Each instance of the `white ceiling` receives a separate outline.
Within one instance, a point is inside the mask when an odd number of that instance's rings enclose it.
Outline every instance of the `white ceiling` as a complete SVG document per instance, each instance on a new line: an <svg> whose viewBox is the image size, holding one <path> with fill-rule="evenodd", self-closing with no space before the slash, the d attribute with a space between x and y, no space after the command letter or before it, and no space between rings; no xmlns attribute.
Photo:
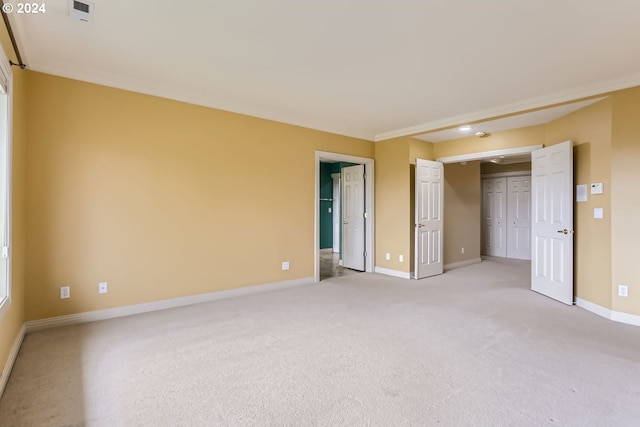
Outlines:
<svg viewBox="0 0 640 427"><path fill-rule="evenodd" d="M580 98L640 84L640 24L640 0L547 0L525 1L503 0L247 0L239 1L207 0L176 1L158 0L95 0L95 16L90 24L69 18L69 0L47 0L44 15L9 15L26 63L34 70L342 134L374 140L434 130Z"/></svg>

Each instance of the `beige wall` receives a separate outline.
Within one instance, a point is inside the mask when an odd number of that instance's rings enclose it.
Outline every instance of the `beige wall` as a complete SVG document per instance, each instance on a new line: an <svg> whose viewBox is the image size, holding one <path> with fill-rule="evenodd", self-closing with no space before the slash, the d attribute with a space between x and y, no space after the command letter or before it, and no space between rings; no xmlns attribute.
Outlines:
<svg viewBox="0 0 640 427"><path fill-rule="evenodd" d="M375 179L376 191L375 205L376 213L376 266L403 272L410 272L411 215L410 172L409 162L411 138L407 137L375 142L376 175ZM384 259L386 252L391 254L391 260ZM399 255L403 255L405 261L399 262Z"/></svg>
<svg viewBox="0 0 640 427"><path fill-rule="evenodd" d="M588 202L574 203L574 279L576 296L607 308L611 308L611 142L611 99L606 99L550 123L546 125L545 145L551 145L571 139L574 143L574 184L589 184L595 182L603 182L605 190L603 195L589 195ZM603 207L605 214L603 219L593 219L593 207Z"/></svg>
<svg viewBox="0 0 640 427"><path fill-rule="evenodd" d="M434 144L429 142L424 141L413 138L409 138L409 163L415 165L416 163L416 159L419 158L425 160L434 160Z"/></svg>
<svg viewBox="0 0 640 427"><path fill-rule="evenodd" d="M25 233L25 196L26 174L26 97L25 72L13 66L14 81L12 130L13 134L12 161L12 183L11 240L11 286L12 296L10 308L0 320L0 371L4 367L14 342L24 322L25 294L25 246L26 242ZM17 62L5 33L1 33L0 36L4 50L12 61Z"/></svg>
<svg viewBox="0 0 640 427"><path fill-rule="evenodd" d="M481 174L500 173L510 172L531 171L531 161L526 162L507 164L496 164L491 162L481 163Z"/></svg>
<svg viewBox="0 0 640 427"><path fill-rule="evenodd" d="M444 170L445 183L444 190L444 264L446 265L480 258L481 206L480 162L475 161L462 165L455 163L445 165ZM463 247L466 253L460 252Z"/></svg>
<svg viewBox="0 0 640 427"><path fill-rule="evenodd" d="M612 279L611 297L613 310L640 316L640 226L638 222L640 218L640 140L639 120L640 116L640 87L614 94L613 99L613 118L611 156L611 190L606 192L611 194L611 235ZM618 287L621 283L628 286L628 298L618 296ZM593 260L599 264L600 260Z"/></svg>
<svg viewBox="0 0 640 427"><path fill-rule="evenodd" d="M81 82L30 72L28 76L28 120L30 127L27 158L29 174L27 197L28 258L26 318L30 320L312 276L314 272L314 191L315 149L372 158L375 146L370 142ZM71 285L71 299L59 299L59 287ZM109 282L109 294L98 295L98 282ZM290 271L281 271L281 261L290 261Z"/></svg>

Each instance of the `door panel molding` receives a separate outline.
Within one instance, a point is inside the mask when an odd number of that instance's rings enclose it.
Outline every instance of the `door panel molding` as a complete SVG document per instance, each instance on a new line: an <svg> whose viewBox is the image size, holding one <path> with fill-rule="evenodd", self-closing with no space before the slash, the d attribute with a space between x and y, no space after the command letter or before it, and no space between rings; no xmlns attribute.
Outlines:
<svg viewBox="0 0 640 427"><path fill-rule="evenodd" d="M415 267L414 277L419 279L443 273L443 229L444 179L444 168L441 162L416 159L415 186Z"/></svg>
<svg viewBox="0 0 640 427"><path fill-rule="evenodd" d="M364 271L365 267L365 200L364 189L366 181L365 178L365 165L356 165L354 166L344 167L341 171L341 175L342 219L343 223L342 234L342 256L343 266L355 270Z"/></svg>
<svg viewBox="0 0 640 427"><path fill-rule="evenodd" d="M535 291L569 305L573 303L573 150L571 140L532 152L532 245L531 288Z"/></svg>

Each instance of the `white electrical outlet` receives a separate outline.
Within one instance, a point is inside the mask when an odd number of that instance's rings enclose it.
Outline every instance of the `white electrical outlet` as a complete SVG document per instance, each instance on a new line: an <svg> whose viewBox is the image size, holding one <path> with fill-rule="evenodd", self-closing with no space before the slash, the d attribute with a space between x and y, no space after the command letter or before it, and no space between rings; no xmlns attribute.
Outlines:
<svg viewBox="0 0 640 427"><path fill-rule="evenodd" d="M386 253L385 258L386 260L390 260L391 259L391 255L390 253Z"/></svg>
<svg viewBox="0 0 640 427"><path fill-rule="evenodd" d="M465 252L465 250L463 246L461 249L461 254L464 254Z"/></svg>
<svg viewBox="0 0 640 427"><path fill-rule="evenodd" d="M622 297L628 297L628 286L624 285L619 285L618 288L618 295Z"/></svg>
<svg viewBox="0 0 640 427"><path fill-rule="evenodd" d="M106 282L100 282L99 285L99 294L104 294L108 292L108 283Z"/></svg>
<svg viewBox="0 0 640 427"><path fill-rule="evenodd" d="M282 263L282 270L289 270L290 266L290 265L289 261L285 261L283 262Z"/></svg>
<svg viewBox="0 0 640 427"><path fill-rule="evenodd" d="M60 299L65 299L70 298L70 287L68 286L64 286L60 288Z"/></svg>
<svg viewBox="0 0 640 427"><path fill-rule="evenodd" d="M404 260L404 259L403 255L399 255L399 262L403 262Z"/></svg>

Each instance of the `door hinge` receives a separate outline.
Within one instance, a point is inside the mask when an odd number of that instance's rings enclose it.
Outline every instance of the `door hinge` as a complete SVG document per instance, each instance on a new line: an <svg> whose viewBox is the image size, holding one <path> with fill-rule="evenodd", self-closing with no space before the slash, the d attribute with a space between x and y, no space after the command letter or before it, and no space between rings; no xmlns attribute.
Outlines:
<svg viewBox="0 0 640 427"><path fill-rule="evenodd" d="M366 177L366 173L363 174L363 179L366 180L367 176Z"/></svg>
<svg viewBox="0 0 640 427"><path fill-rule="evenodd" d="M368 257L367 256L367 252L366 251L364 252L363 253L364 258Z"/></svg>
<svg viewBox="0 0 640 427"><path fill-rule="evenodd" d="M2 249L2 258L8 258L9 254L9 248L7 246L3 246Z"/></svg>
<svg viewBox="0 0 640 427"><path fill-rule="evenodd" d="M367 214L365 211L363 214L363 218L366 219L368 218Z"/></svg>

